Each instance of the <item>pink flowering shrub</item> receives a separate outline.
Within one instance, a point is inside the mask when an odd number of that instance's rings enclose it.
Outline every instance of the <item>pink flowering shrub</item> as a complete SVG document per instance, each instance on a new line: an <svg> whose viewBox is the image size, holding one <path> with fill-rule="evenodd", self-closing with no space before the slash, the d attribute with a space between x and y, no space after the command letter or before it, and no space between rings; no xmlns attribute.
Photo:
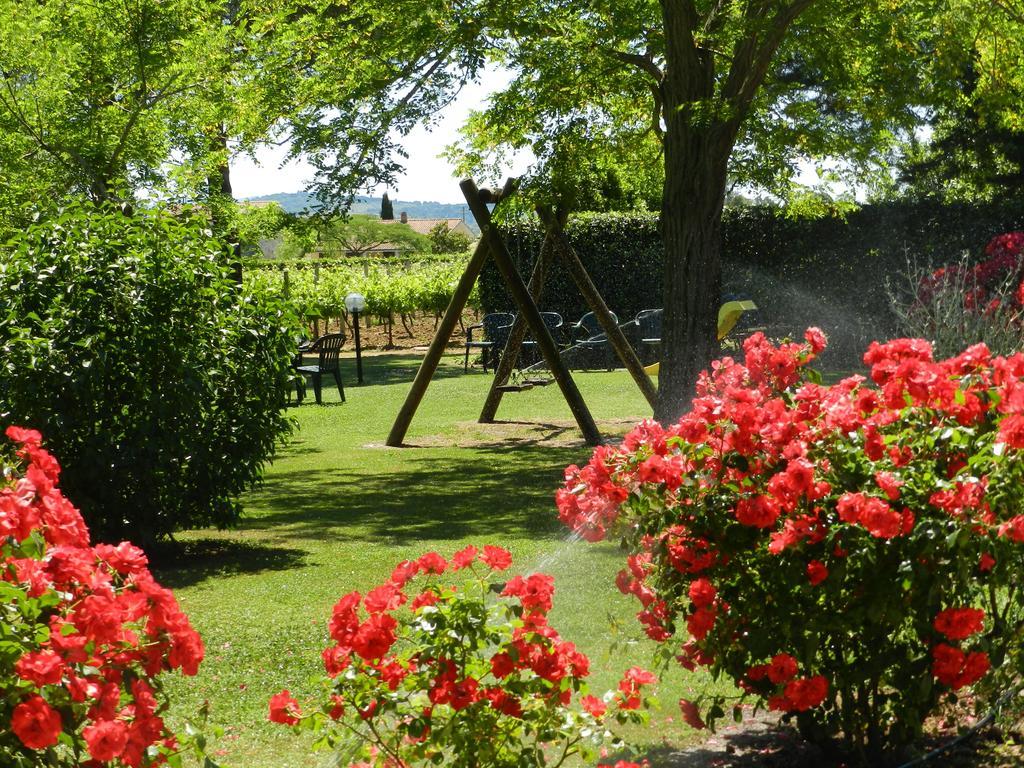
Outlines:
<svg viewBox="0 0 1024 768"><path fill-rule="evenodd" d="M1024 232L1010 232L996 236L987 245L981 262L965 256L958 262L930 271L910 270L904 288L889 286L890 303L904 333L931 339L936 355L954 355L972 343L985 342L993 353L1011 353L1019 348L1024 328Z"/></svg>
<svg viewBox="0 0 1024 768"><path fill-rule="evenodd" d="M744 342L745 363L723 358L701 379L691 411L668 428L644 421L617 447L599 447L586 467L569 467L557 500L561 520L591 540L620 535L630 554L617 586L640 601L639 621L670 657L689 670L699 665L734 680L743 698L793 717L808 738L838 747L861 764L880 765L920 735L923 720L943 698L976 684L981 694L1021 671L1020 640L1024 628L1019 579L1024 567L1024 354L995 358L980 344L951 359L935 361L929 342L914 338L872 344L864 356L872 381L856 375L824 387L805 366L826 346L822 333L811 328L804 343L773 347L758 333ZM681 702L685 719L698 728L725 715L728 697Z"/></svg>
<svg viewBox="0 0 1024 768"><path fill-rule="evenodd" d="M160 716L166 705L160 682L161 673L176 669L193 676L203 656L203 645L171 593L152 579L144 552L128 543L90 545L88 531L77 509L63 496L57 485L60 467L42 446L39 432L10 427L6 433L17 449L0 448L0 656L0 766L15 768L51 766L150 766L177 761L178 746Z"/></svg>
<svg viewBox="0 0 1024 768"><path fill-rule="evenodd" d="M646 721L644 687L655 681L654 675L636 666L626 671L616 691L598 698L587 692L588 658L547 623L555 589L551 575L501 576L513 562L507 550L488 545L479 550L471 545L448 560L435 552L398 564L387 582L363 595L354 591L339 599L329 623L331 642L322 654L326 672L323 700L303 708L287 689L270 699L269 720L318 733L318 745L336 750L341 765L392 767L426 765L506 767L560 765L571 754L592 760L602 749L623 747L608 731L610 724ZM464 577L458 586L447 582L458 571ZM617 768L640 768L634 763L619 760Z"/></svg>

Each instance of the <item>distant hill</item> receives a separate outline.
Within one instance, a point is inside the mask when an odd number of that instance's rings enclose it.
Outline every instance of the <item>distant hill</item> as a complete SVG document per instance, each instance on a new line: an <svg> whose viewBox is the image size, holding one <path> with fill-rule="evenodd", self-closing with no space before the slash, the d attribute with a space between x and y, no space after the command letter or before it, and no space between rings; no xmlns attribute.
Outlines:
<svg viewBox="0 0 1024 768"><path fill-rule="evenodd" d="M463 204L454 204L435 202L393 200L393 210L397 219L404 210L411 219L433 219L464 218L467 225L475 234L479 234L479 228L467 206ZM315 206L315 202L305 191L288 193L278 193L249 198L252 201L273 201L279 203L286 212L299 213ZM379 215L381 207L381 197L372 197L358 196L351 207L351 213L360 214Z"/></svg>

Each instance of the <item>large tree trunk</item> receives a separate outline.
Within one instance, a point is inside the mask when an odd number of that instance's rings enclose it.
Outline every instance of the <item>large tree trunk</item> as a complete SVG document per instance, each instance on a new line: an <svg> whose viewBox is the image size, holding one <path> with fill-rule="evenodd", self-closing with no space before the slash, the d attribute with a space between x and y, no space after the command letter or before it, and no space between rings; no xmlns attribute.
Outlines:
<svg viewBox="0 0 1024 768"><path fill-rule="evenodd" d="M693 35L696 23L692 4L662 0L666 39L666 69L660 88L665 130L663 139L665 176L661 223L665 255L663 295L662 357L655 417L665 425L674 421L689 408L697 377L718 351L717 322L721 282L721 225L728 161L736 135L736 115L723 115L715 91L715 62L713 50L698 46Z"/></svg>
<svg viewBox="0 0 1024 768"><path fill-rule="evenodd" d="M710 128L698 130L684 126L672 127L671 122L665 137L665 182L661 224L665 255L662 351L656 418L664 424L672 423L689 408L698 375L718 353L717 320L721 290L721 222L726 182L727 163L732 144L726 131Z"/></svg>

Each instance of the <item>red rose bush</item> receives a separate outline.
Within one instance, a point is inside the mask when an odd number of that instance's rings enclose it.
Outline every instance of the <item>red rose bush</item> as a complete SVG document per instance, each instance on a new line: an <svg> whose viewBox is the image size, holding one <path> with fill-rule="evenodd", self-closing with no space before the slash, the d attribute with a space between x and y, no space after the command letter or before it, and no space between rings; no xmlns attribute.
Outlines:
<svg viewBox="0 0 1024 768"><path fill-rule="evenodd" d="M548 623L554 588L552 577L544 574L501 576L513 564L510 553L491 544L479 550L471 545L448 560L434 552L398 564L387 582L364 594L349 592L335 605L328 627L331 641L322 654L326 675L323 700L303 707L287 689L270 699L269 720L318 733L318 746L336 750L339 764L386 766L446 765L506 767L560 765L571 754L591 760L603 750L623 747L608 729L612 723L645 721L645 687L655 681L654 675L636 666L626 671L616 691L597 698L587 690L589 659ZM458 572L464 577L457 586L447 582ZM634 763L619 761L620 768L638 768Z"/></svg>
<svg viewBox="0 0 1024 768"><path fill-rule="evenodd" d="M24 768L39 766L152 766L166 762L178 749L160 714L166 706L159 675L171 669L193 676L203 656L203 644L172 595L151 577L144 552L128 543L90 545L88 531L78 511L58 489L59 464L42 446L40 433L11 426L6 434L18 447L0 456L4 476L0 482L0 653L0 765Z"/></svg>
<svg viewBox="0 0 1024 768"><path fill-rule="evenodd" d="M803 342L771 346L760 333L745 340L743 364L724 358L701 378L692 410L668 428L644 421L617 447L599 447L586 467L569 467L557 500L561 520L590 540L620 535L630 553L618 580L619 589L638 598L643 629L686 669L702 666L734 680L740 692L734 702L722 696L680 703L687 723L701 727L744 699L795 718L805 736L839 748L861 764L882 764L919 736L924 719L942 699L975 685L982 695L1021 671L1020 642L1024 625L1019 579L1024 567L1024 354L995 358L980 344L951 359L934 360L929 342L914 338L872 344L864 357L872 380L856 375L825 387L806 366L825 347L824 335L812 328Z"/></svg>

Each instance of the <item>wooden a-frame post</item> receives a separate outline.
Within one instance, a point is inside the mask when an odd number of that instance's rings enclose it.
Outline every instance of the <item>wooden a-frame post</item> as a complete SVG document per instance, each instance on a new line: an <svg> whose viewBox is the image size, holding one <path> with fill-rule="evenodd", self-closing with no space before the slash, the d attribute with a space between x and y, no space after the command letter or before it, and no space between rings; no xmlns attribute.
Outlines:
<svg viewBox="0 0 1024 768"><path fill-rule="evenodd" d="M492 383L478 419L478 423L493 423L504 393L502 387L509 379L517 363L526 334L527 326L525 315L519 313L513 323L503 352L500 357ZM546 236L542 244L540 254L535 264L528 286L528 290L534 302L539 304L543 290L546 274L554 259L554 240Z"/></svg>
<svg viewBox="0 0 1024 768"><path fill-rule="evenodd" d="M556 252L561 255L572 278L586 302L597 318L616 354L632 377L653 410L658 392L639 359L617 323L564 232L565 214L556 214L548 207L538 206L536 210L545 228L545 238L530 281L529 291L534 301L539 302L546 274L550 267ZM479 423L493 423L503 396L501 385L507 381L517 361L526 328L525 320L517 316L512 328L488 395L479 418Z"/></svg>
<svg viewBox="0 0 1024 768"><path fill-rule="evenodd" d="M547 232L554 240L554 248L562 257L570 274L588 305L594 313L618 357L630 374L641 391L651 408L655 408L658 392L632 347L615 320L596 286L591 279L585 267L572 247L563 229L563 223L549 207L538 206L537 212Z"/></svg>
<svg viewBox="0 0 1024 768"><path fill-rule="evenodd" d="M412 420L436 370L452 332L459 320L488 254L489 244L481 237L459 282L418 370L406 399L398 414L386 440L386 446L401 447ZM511 196L515 188L515 181L510 178L505 183L500 193L500 200Z"/></svg>

